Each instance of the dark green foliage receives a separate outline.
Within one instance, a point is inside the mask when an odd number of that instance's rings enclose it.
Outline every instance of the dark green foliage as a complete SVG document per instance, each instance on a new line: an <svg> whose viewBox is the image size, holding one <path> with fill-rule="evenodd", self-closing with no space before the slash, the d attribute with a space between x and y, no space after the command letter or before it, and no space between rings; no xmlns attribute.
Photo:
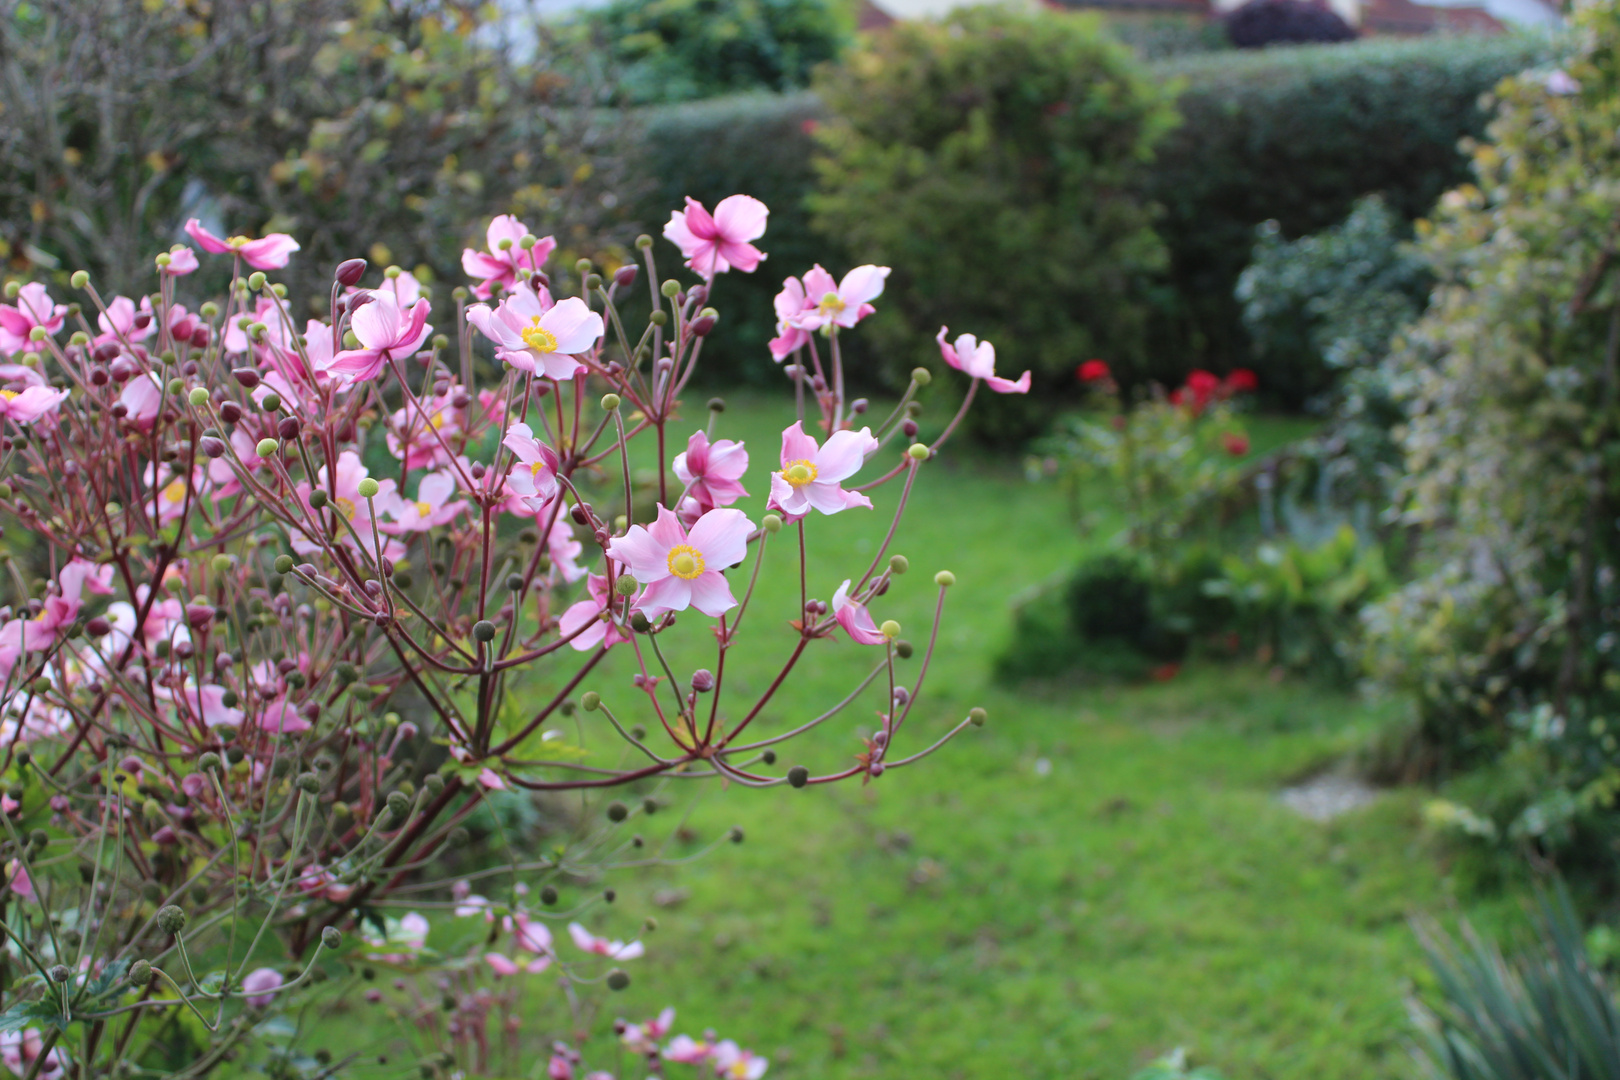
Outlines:
<svg viewBox="0 0 1620 1080"><path fill-rule="evenodd" d="M1196 358L1215 371L1249 363L1235 286L1251 252L1255 226L1276 219L1285 238L1317 232L1344 219L1358 198L1378 191L1403 220L1425 215L1441 192L1468 175L1460 139L1482 134L1487 117L1478 100L1501 79L1545 58L1551 45L1540 37L1510 35L1496 38L1438 37L1396 42L1382 40L1181 58L1153 65L1156 77L1185 81L1177 105L1183 123L1159 144L1147 193L1165 209L1157 228L1170 249L1167 286L1157 297L1150 375L1170 382ZM1271 387L1305 387L1284 373L1257 366L1263 394ZM1278 401L1298 407L1298 390Z"/></svg>
<svg viewBox="0 0 1620 1080"><path fill-rule="evenodd" d="M1172 120L1167 97L1126 49L1107 38L1096 17L971 7L940 23L904 22L873 38L843 66L820 77L816 86L836 118L820 127L819 190L811 199L817 229L849 250L853 261L894 267L877 315L861 328L891 383L918 363L940 366L933 335L943 325L996 342L1008 377L1032 368L1036 385L1028 396L993 396L973 413L980 432L1006 439L1024 438L1045 424L1053 389L1071 384L1075 362L1097 353L1142 361L1146 339L1144 292L1165 258L1141 192L1147 151Z"/></svg>
<svg viewBox="0 0 1620 1080"><path fill-rule="evenodd" d="M1439 985L1439 1001L1421 1004L1415 1012L1424 1036L1419 1059L1434 1080L1613 1080L1620 1077L1620 1015L1612 988L1588 955L1581 927L1566 889L1560 884L1554 896L1541 895L1533 945L1509 959L1498 946L1465 927L1463 943L1455 942L1431 923L1420 924L1419 933Z"/></svg>
<svg viewBox="0 0 1620 1080"><path fill-rule="evenodd" d="M779 378L766 344L776 331L772 299L785 276L801 274L819 260L837 275L848 267L836 265L836 248L811 234L805 202L812 180L809 164L814 145L809 130L824 112L817 97L807 93L784 96L757 94L650 110L645 116L643 141L636 171L653 179L654 187L638 204L637 215L655 236L687 195L713 208L720 199L740 192L760 198L771 210L768 229L760 245L769 258L754 274L720 274L713 292L713 304L727 315L722 331L705 341L700 376L708 384L765 384ZM660 239L656 251L663 274L680 269L676 249ZM859 333L849 338L859 348Z"/></svg>
<svg viewBox="0 0 1620 1080"><path fill-rule="evenodd" d="M621 0L585 14L583 22L620 65L618 92L629 103L673 103L753 90L785 91L806 86L813 66L836 58L853 37L852 7L837 0Z"/></svg>

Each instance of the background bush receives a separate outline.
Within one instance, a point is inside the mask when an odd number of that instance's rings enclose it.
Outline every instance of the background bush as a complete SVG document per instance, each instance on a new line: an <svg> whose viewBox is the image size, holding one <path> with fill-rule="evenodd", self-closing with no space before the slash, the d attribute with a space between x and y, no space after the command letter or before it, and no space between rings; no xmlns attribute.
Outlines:
<svg viewBox="0 0 1620 1080"><path fill-rule="evenodd" d="M1139 358L1146 340L1140 293L1165 258L1139 183L1149 149L1172 120L1165 91L1153 85L1128 50L1107 38L1095 17L978 8L961 11L942 23L903 22L872 38L843 65L818 78L818 89L835 118L820 128L819 187L811 202L817 229L849 249L852 260L895 267L868 336L889 380L919 363L939 360L930 338L942 324L992 340L1005 351L1010 375L1027 366L1037 374L1029 397L1003 396L978 413L980 429L1014 437L1037 431L1052 387L1069 381L1076 360L1100 352Z"/></svg>
<svg viewBox="0 0 1620 1080"><path fill-rule="evenodd" d="M1358 36L1356 30L1324 3L1307 0L1250 0L1225 16L1223 23L1232 43L1240 48L1259 48L1275 44L1332 43L1353 40Z"/></svg>
<svg viewBox="0 0 1620 1080"><path fill-rule="evenodd" d="M618 99L630 103L679 102L759 89L781 92L806 86L813 66L836 58L854 38L854 6L837 0L619 0L583 15L582 24L618 66Z"/></svg>

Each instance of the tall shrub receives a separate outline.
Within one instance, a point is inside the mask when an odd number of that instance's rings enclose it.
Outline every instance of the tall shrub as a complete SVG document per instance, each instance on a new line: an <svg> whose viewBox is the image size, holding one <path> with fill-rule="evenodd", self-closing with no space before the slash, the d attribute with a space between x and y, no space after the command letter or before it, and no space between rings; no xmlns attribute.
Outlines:
<svg viewBox="0 0 1620 1080"><path fill-rule="evenodd" d="M1620 118L1620 9L1611 1L1585 8L1578 17L1581 47L1567 71L1530 73L1503 83L1489 140L1472 151L1477 181L1446 194L1422 244L1439 278L1427 312L1392 362L1392 374L1404 392L1408 420L1398 433L1408 475L1397 510L1403 523L1428 530L1427 572L1369 614L1374 670L1388 683L1417 694L1424 742L1451 761L1478 759L1517 741L1516 772L1542 765L1550 782L1525 796L1532 804L1500 809L1520 815L1509 830L1529 839L1550 835L1574 819L1608 815L1620 776L1604 718L1620 703L1611 663L1620 629L1620 539L1614 526L1620 498L1620 282L1613 266L1620 221L1620 150L1612 137Z"/></svg>
<svg viewBox="0 0 1620 1080"><path fill-rule="evenodd" d="M1034 369L1037 388L1024 400L999 399L980 414L986 433L1017 437L1031 432L1053 387L1068 381L1075 363L1097 353L1137 360L1146 346L1142 292L1165 259L1140 182L1152 143L1173 121L1168 96L1093 17L980 8L961 11L942 23L905 23L867 43L848 63L819 79L818 88L836 119L820 127L819 189L810 202L817 226L849 249L853 260L895 266L887 294L893 307L873 321L874 364L896 373L928 359L932 346L915 344L915 334L974 324L1009 353L1007 367Z"/></svg>

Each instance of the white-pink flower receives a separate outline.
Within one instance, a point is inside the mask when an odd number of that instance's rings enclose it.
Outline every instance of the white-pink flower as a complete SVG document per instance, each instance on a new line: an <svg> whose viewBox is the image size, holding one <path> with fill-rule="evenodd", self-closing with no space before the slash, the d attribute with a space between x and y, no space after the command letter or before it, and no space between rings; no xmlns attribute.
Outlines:
<svg viewBox="0 0 1620 1080"><path fill-rule="evenodd" d="M724 1080L757 1080L765 1074L768 1066L768 1059L741 1048L733 1041L728 1039L720 1042L714 1048L716 1075Z"/></svg>
<svg viewBox="0 0 1620 1080"><path fill-rule="evenodd" d="M512 452L516 460L509 472L507 481L510 492L529 513L538 515L556 498L559 490L557 479L559 458L551 447L534 436L532 429L525 423L514 423L508 427L501 444Z"/></svg>
<svg viewBox="0 0 1620 1080"><path fill-rule="evenodd" d="M644 947L640 941L633 941L628 943L594 936L578 922L569 923L568 929L574 944L583 951L617 960L626 960L638 958L644 955Z"/></svg>
<svg viewBox="0 0 1620 1080"><path fill-rule="evenodd" d="M667 1060L683 1064L701 1064L714 1056L715 1046L707 1041L695 1039L683 1034L675 1037L663 1050L662 1056Z"/></svg>
<svg viewBox="0 0 1620 1080"><path fill-rule="evenodd" d="M500 953L491 952L484 955L484 959L497 976L511 976L519 973L538 974L543 972L550 966L551 960L549 956L542 956L520 963L515 961Z"/></svg>
<svg viewBox="0 0 1620 1080"><path fill-rule="evenodd" d="M403 498L394 492L385 502L379 502L379 507L392 518L392 522L380 522L378 527L381 532L397 535L409 532L423 532L452 522L468 505L463 501L450 501L459 489L456 478L448 472L436 472L425 475L420 482L414 499Z"/></svg>
<svg viewBox="0 0 1620 1080"><path fill-rule="evenodd" d="M835 282L831 275L817 263L803 279L804 307L788 319L791 324L810 332L831 324L850 329L863 318L876 311L870 302L882 293L890 268L866 264L850 270L840 282Z"/></svg>
<svg viewBox="0 0 1620 1080"><path fill-rule="evenodd" d="M518 369L558 380L570 379L584 367L573 357L590 353L605 330L602 317L576 296L553 304L547 291L524 287L516 290L493 309L484 304L474 304L466 311L467 320L496 345L496 357Z"/></svg>
<svg viewBox="0 0 1620 1080"><path fill-rule="evenodd" d="M669 508L659 506L656 520L650 527L632 526L624 536L610 540L607 555L626 566L635 579L647 587L636 607L650 619L691 606L714 618L738 605L721 571L742 561L746 553L747 538L753 527L740 509L714 509L701 516L688 532Z"/></svg>
<svg viewBox="0 0 1620 1080"><path fill-rule="evenodd" d="M54 412L69 395L68 391L33 385L19 392L8 389L0 390L0 416L19 424L32 423L48 413Z"/></svg>
<svg viewBox="0 0 1620 1080"><path fill-rule="evenodd" d="M728 506L739 498L748 497L739 480L748 468L748 457L743 441L721 440L711 444L705 432L700 430L690 435L686 450L674 457L673 470L686 487L686 495L695 500L704 510Z"/></svg>
<svg viewBox="0 0 1620 1080"><path fill-rule="evenodd" d="M752 272L766 256L751 243L764 234L769 211L765 204L755 198L738 194L720 200L712 216L698 200L687 197L685 211L674 211L662 234L681 249L688 268L706 278L711 278L734 267L743 272Z"/></svg>
<svg viewBox="0 0 1620 1080"><path fill-rule="evenodd" d="M145 340L157 331L149 298L143 297L139 307L128 297L116 296L96 318L101 332L93 339L96 346L108 343L131 344Z"/></svg>
<svg viewBox="0 0 1620 1080"><path fill-rule="evenodd" d="M464 272L479 281L472 291L482 299L489 299L496 284L509 292L514 288L520 269L539 270L556 246L554 238L549 236L538 239L532 249L525 251L520 240L529 233L527 227L513 215L500 215L491 221L486 234L487 250L482 252L469 248L463 250L462 263Z"/></svg>
<svg viewBox="0 0 1620 1080"><path fill-rule="evenodd" d="M183 245L176 245L168 252L169 261L167 265L160 267L160 272L171 277L185 276L196 271L200 265L195 253L192 249Z"/></svg>
<svg viewBox="0 0 1620 1080"><path fill-rule="evenodd" d="M15 305L0 305L0 355L7 355L31 348L31 332L36 327L43 327L48 334L54 334L62 328L67 310L66 305L54 303L43 284L35 282L23 285L20 289Z"/></svg>
<svg viewBox="0 0 1620 1080"><path fill-rule="evenodd" d="M414 354L427 339L433 328L425 322L431 305L422 298L403 310L391 291L377 290L369 293L371 300L354 310L350 318L350 326L362 348L338 352L327 369L329 374L349 382L362 382L374 379L384 371L390 360Z"/></svg>
<svg viewBox="0 0 1620 1080"><path fill-rule="evenodd" d="M125 408L125 419L141 431L149 430L157 418L163 399L163 386L157 375L152 373L139 373L130 379L119 394L118 401Z"/></svg>
<svg viewBox="0 0 1620 1080"><path fill-rule="evenodd" d="M862 604L849 599L848 592L851 583L847 578L833 595L831 606L836 620L856 643L869 645L885 643L888 639L877 627L867 608Z"/></svg>
<svg viewBox="0 0 1620 1080"><path fill-rule="evenodd" d="M994 375L995 359L994 346L987 341L980 341L970 334L960 335L954 343L946 343L947 329L943 325L936 338L943 357L948 365L976 379L983 379L992 390L1001 393L1028 393L1032 374L1028 370L1015 382Z"/></svg>
<svg viewBox="0 0 1620 1080"><path fill-rule="evenodd" d="M880 444L867 428L835 432L822 447L804 432L799 421L783 431L780 470L772 474L769 505L796 520L816 509L829 515L851 507L872 507L870 499L860 493L845 491L841 482L860 470L868 456L876 452Z"/></svg>
<svg viewBox="0 0 1620 1080"><path fill-rule="evenodd" d="M609 648L628 639L607 615L609 604L613 597L606 576L590 574L587 583L587 598L580 600L565 610L559 621L560 635L569 640L570 647L579 651L588 651L602 645Z"/></svg>
<svg viewBox="0 0 1620 1080"><path fill-rule="evenodd" d="M808 299L803 282L794 276L784 280L783 287L774 300L774 306L777 316L777 337L768 342L773 359L779 362L805 345L809 340L809 332L798 325L797 319L807 310L814 306Z"/></svg>
<svg viewBox="0 0 1620 1080"><path fill-rule="evenodd" d="M284 979L280 972L273 968L261 967L248 974L242 981L242 990L248 994L247 1003L253 1008L266 1008L274 1002L274 991L283 985Z"/></svg>
<svg viewBox="0 0 1620 1080"><path fill-rule="evenodd" d="M208 684L199 688L194 686L181 691L178 696L189 711L191 717L205 727L221 726L235 728L241 725L244 714L240 709L225 705L225 699L228 692L225 687L214 684Z"/></svg>
<svg viewBox="0 0 1620 1080"><path fill-rule="evenodd" d="M203 227L198 219L192 217L184 226L186 232L206 251L212 253L238 252L244 261L257 270L276 270L286 266L291 254L301 249L300 245L288 234L272 233L254 241L240 235L225 239L219 238Z"/></svg>
<svg viewBox="0 0 1620 1080"><path fill-rule="evenodd" d="M623 1042L629 1047L640 1052L650 1049L655 1042L668 1034L672 1027L676 1012L673 1007L665 1007L657 1017L640 1024L628 1024L621 1038Z"/></svg>

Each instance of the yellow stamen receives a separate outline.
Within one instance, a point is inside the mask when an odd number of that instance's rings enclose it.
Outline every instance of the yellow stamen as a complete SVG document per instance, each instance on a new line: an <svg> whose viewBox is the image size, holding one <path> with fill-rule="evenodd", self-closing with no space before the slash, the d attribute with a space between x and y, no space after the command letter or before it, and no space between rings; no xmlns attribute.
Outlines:
<svg viewBox="0 0 1620 1080"><path fill-rule="evenodd" d="M789 463L781 472L784 479L795 488L799 488L814 481L819 473L815 464L808 460L801 459Z"/></svg>
<svg viewBox="0 0 1620 1080"><path fill-rule="evenodd" d="M11 400L16 398L19 396L19 392L7 389L8 390L0 390L0 397L2 397L6 400Z"/></svg>
<svg viewBox="0 0 1620 1080"><path fill-rule="evenodd" d="M835 292L829 292L824 295L818 307L819 314L828 315L835 315L845 310L847 306L846 302Z"/></svg>
<svg viewBox="0 0 1620 1080"><path fill-rule="evenodd" d="M667 566L672 574L686 580L695 579L705 571L705 559L693 546L683 544L671 547L667 560Z"/></svg>
<svg viewBox="0 0 1620 1080"><path fill-rule="evenodd" d="M558 350L558 341L554 334L540 325L540 317L536 316L531 319L531 325L521 332L521 336L526 345L532 350L539 353L551 353Z"/></svg>
<svg viewBox="0 0 1620 1080"><path fill-rule="evenodd" d="M229 238L227 242L232 248L239 248L244 246L251 242L249 238L244 235L240 235Z"/></svg>
<svg viewBox="0 0 1620 1080"><path fill-rule="evenodd" d="M543 473L547 472L548 466L542 462L540 463L535 463L531 465L531 475L535 481L539 481Z"/></svg>
<svg viewBox="0 0 1620 1080"><path fill-rule="evenodd" d="M340 512L348 519L352 521L357 517L357 509L356 504L352 501L342 497L338 497L333 500L333 503Z"/></svg>
<svg viewBox="0 0 1620 1080"><path fill-rule="evenodd" d="M439 410L434 412L429 421L430 425L433 429L441 429L445 422L443 411Z"/></svg>
<svg viewBox="0 0 1620 1080"><path fill-rule="evenodd" d="M172 505L182 503L186 493L186 484L181 480L176 479L162 489L161 496L163 500Z"/></svg>
<svg viewBox="0 0 1620 1080"><path fill-rule="evenodd" d="M418 501L415 505L417 511L420 517L427 517L431 515L433 511L433 507L430 503L423 501Z"/></svg>

